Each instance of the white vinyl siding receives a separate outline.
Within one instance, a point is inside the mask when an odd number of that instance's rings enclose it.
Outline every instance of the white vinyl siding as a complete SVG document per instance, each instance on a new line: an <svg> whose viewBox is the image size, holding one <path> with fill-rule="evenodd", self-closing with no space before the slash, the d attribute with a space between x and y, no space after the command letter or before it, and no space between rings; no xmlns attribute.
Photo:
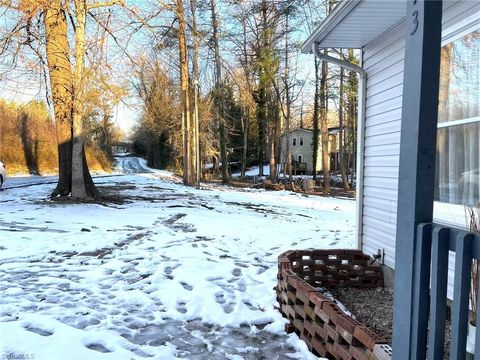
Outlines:
<svg viewBox="0 0 480 360"><path fill-rule="evenodd" d="M363 222L363 251L368 254L376 254L379 249L385 249L385 256L384 261L387 266L394 268L396 223L397 193L400 140L400 121L401 117L404 47L404 34L403 25L399 25L389 36L383 36L375 43L365 49L363 53L363 66L367 73L367 87L365 137Z"/></svg>
<svg viewBox="0 0 480 360"><path fill-rule="evenodd" d="M367 73L367 94L366 103L364 177L363 182L364 189L363 202L362 238L363 250L367 255L376 254L379 248L385 250L385 265L394 268L395 255L398 170L399 165L404 59L405 45L405 36L404 23L402 22L385 34L381 36L363 49L363 67ZM467 19L477 17L480 11L480 2L474 1L444 1L443 29L454 28Z"/></svg>

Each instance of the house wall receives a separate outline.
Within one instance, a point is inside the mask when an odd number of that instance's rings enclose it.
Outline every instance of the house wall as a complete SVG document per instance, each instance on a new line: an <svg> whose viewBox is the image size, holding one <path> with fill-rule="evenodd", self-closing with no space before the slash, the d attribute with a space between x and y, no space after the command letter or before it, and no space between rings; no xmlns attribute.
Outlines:
<svg viewBox="0 0 480 360"><path fill-rule="evenodd" d="M363 67L367 73L367 89L365 130L364 185L362 232L363 251L367 254L376 254L379 249L384 249L385 253L384 261L387 266L394 268L396 223L398 172L399 168L400 140L405 42L405 26L404 21L363 49ZM474 1L444 2L443 27L444 31L456 26L464 20L476 13L480 13L480 2ZM453 269L453 258L449 264ZM435 220L442 222L441 218Z"/></svg>
<svg viewBox="0 0 480 360"><path fill-rule="evenodd" d="M307 172L312 173L313 169L313 132L307 130L297 129L290 132L289 141L290 139L290 151L295 160L298 161L298 156L302 154L302 162L307 162ZM285 161L286 153L286 142L287 136L283 134L282 138L281 149L281 162L282 166ZM319 147L317 159L317 164L316 168L318 172L322 170L321 153L321 144L319 144ZM293 137L297 139L297 145L295 146L292 145L292 141ZM299 139L303 136L304 141L302 146L300 144Z"/></svg>

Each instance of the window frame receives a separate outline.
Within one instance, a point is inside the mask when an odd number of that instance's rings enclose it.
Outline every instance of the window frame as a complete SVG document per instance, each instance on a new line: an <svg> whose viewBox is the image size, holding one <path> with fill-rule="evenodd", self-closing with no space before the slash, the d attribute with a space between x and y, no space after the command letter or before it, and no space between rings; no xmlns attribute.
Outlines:
<svg viewBox="0 0 480 360"><path fill-rule="evenodd" d="M468 230L467 227L467 214L464 205L438 201L434 201L433 220L435 222L443 225L456 227ZM471 18L467 18L457 24L442 31L442 40L441 45L442 47L461 38L470 33L480 30L480 24ZM437 123L437 130L455 126L466 125L474 123L480 123L480 116L450 121L441 123Z"/></svg>

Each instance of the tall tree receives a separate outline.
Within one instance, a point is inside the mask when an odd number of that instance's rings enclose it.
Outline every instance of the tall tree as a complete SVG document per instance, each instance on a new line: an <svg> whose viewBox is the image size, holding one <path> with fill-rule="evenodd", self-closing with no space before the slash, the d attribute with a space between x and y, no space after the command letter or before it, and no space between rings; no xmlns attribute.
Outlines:
<svg viewBox="0 0 480 360"><path fill-rule="evenodd" d="M198 80L199 76L198 60L199 42L198 35L196 10L197 6L197 0L190 0L191 13L192 19L193 54L193 85L194 89L193 94L193 129L192 154L192 162L194 165L192 167L194 174L193 174L198 188L200 185L201 169L199 135L199 129L198 90L199 84Z"/></svg>
<svg viewBox="0 0 480 360"><path fill-rule="evenodd" d="M344 68L342 67L340 68L339 91L339 145L340 168L343 186L344 190L349 190L348 173L348 160L345 149L345 121L344 117L345 111L345 99L344 72ZM340 57L343 58L343 53L341 49L340 53Z"/></svg>
<svg viewBox="0 0 480 360"><path fill-rule="evenodd" d="M194 182L194 178L192 176L192 154L191 139L192 135L191 126L190 88L189 83L188 57L187 50L186 25L183 0L176 0L176 12L178 20L178 36L180 65L180 82L181 90L182 112L182 123L183 145L183 175L184 183L191 186Z"/></svg>
<svg viewBox="0 0 480 360"><path fill-rule="evenodd" d="M75 4L76 25L75 42L75 66L73 71L70 56L70 47L68 41L68 29L64 2L60 0L54 0L46 7L44 18L46 46L46 50L52 99L56 122L59 159L59 180L52 196L66 196L70 194L74 197L83 199L96 197L98 193L90 175L86 161L82 135L82 113L81 100L83 72L84 66L86 14L87 9L85 1L77 0Z"/></svg>
<svg viewBox="0 0 480 360"><path fill-rule="evenodd" d="M320 89L320 60L315 57L314 61L315 83L314 99L313 116L313 127L312 140L313 158L313 179L316 180L317 176L317 168L319 148L320 136L320 128L319 124L320 114L320 98L321 94Z"/></svg>
<svg viewBox="0 0 480 360"><path fill-rule="evenodd" d="M324 192L330 193L330 167L329 144L328 121L328 88L327 84L328 70L328 65L326 61L322 61L320 83L320 117L321 139L322 168L323 176L323 184ZM323 54L328 55L328 51L329 50L325 49Z"/></svg>
<svg viewBox="0 0 480 360"><path fill-rule="evenodd" d="M46 8L44 18L46 45L46 56L48 65L51 94L56 125L56 135L58 147L59 171L59 180L57 186L52 195L68 196L71 192L72 162L72 148L71 144L72 136L73 83L72 78L70 58L70 49L67 36L67 22L66 15L62 8L62 0L55 0Z"/></svg>
<svg viewBox="0 0 480 360"><path fill-rule="evenodd" d="M222 182L227 184L229 180L228 175L228 164L226 146L225 121L224 116L224 104L222 90L223 85L222 80L222 72L219 42L219 23L216 2L216 0L210 0L211 14L213 34L213 37L212 37L215 55L215 89L214 94L216 107L215 112L217 119L219 130L219 141L220 147Z"/></svg>

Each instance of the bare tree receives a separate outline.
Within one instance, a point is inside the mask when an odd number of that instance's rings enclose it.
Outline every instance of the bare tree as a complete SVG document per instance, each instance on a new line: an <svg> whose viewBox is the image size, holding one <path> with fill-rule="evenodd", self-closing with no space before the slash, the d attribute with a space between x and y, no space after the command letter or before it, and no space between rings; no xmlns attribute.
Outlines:
<svg viewBox="0 0 480 360"><path fill-rule="evenodd" d="M228 175L228 164L226 148L226 141L225 126L223 97L222 90L223 83L222 82L222 72L219 42L219 24L217 11L216 0L210 0L210 1L213 35L213 42L215 57L215 84L216 114L219 130L220 153L221 157L221 163L222 182L227 184L229 180Z"/></svg>

